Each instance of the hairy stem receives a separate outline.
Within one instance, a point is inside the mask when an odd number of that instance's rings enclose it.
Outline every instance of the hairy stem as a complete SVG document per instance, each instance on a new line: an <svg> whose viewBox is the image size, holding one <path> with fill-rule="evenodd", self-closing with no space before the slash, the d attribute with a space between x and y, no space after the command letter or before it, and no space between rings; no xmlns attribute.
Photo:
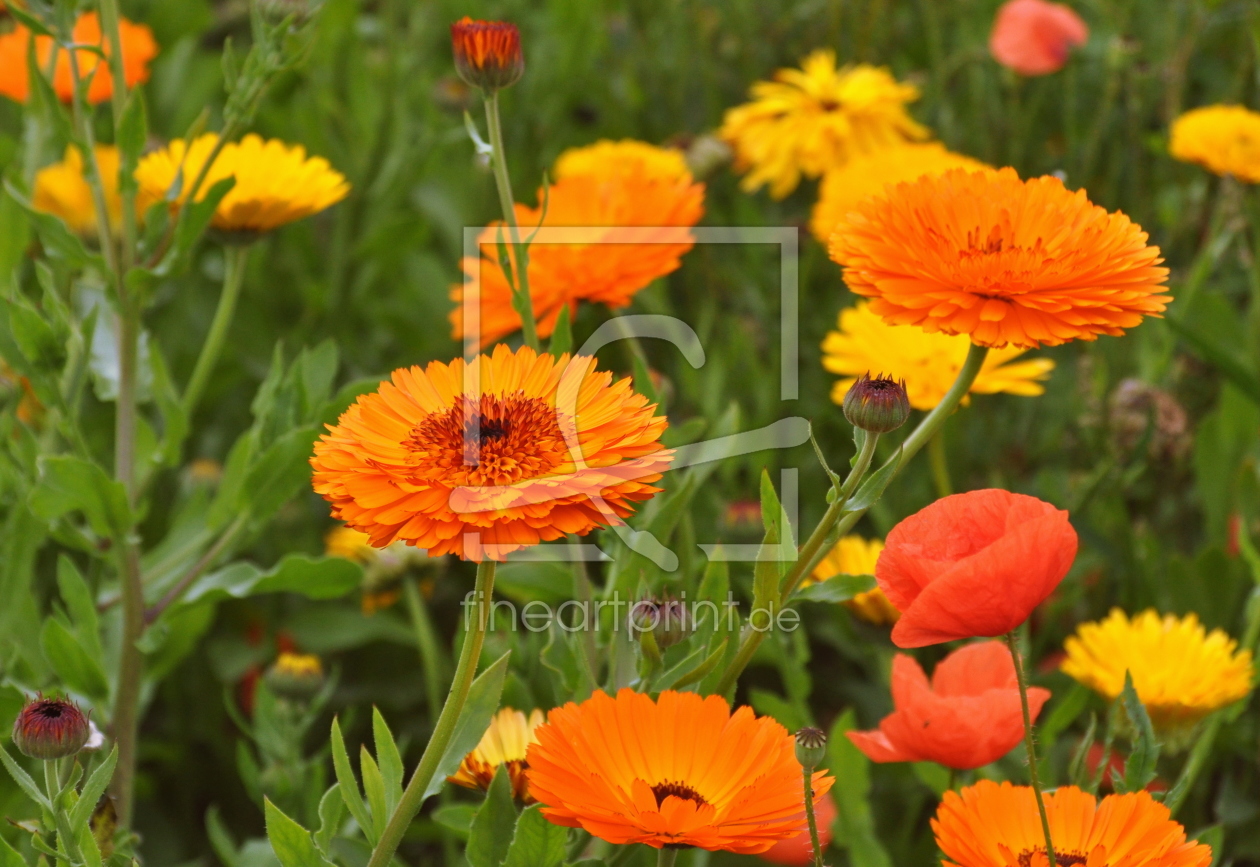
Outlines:
<svg viewBox="0 0 1260 867"><path fill-rule="evenodd" d="M235 308L243 282L250 246L233 246L225 249L225 266L223 286L216 311L183 398L183 408L186 414L191 416L212 373L220 355L234 315Z"/></svg>
<svg viewBox="0 0 1260 867"><path fill-rule="evenodd" d="M491 157L494 176L513 252L512 265L515 276L513 283L514 306L521 317L524 342L536 351L541 351L536 328L529 282L527 245L522 243L514 209L514 198L507 166L499 112L498 92L486 95L485 103L488 131L493 152Z"/></svg>
<svg viewBox="0 0 1260 867"><path fill-rule="evenodd" d="M1018 646L1018 641L1015 631L1006 634L1006 639L1012 658L1017 676L1024 727L1024 737L1029 766L1029 775L1038 809L1046 846L1046 853L1049 867L1057 867L1049 823L1038 773L1038 766L1035 748L1034 735L1028 698L1028 683Z"/></svg>
<svg viewBox="0 0 1260 867"><path fill-rule="evenodd" d="M823 867L822 853L815 812L812 779L813 769L808 767L803 769L804 803L813 854L813 862L816 867Z"/></svg>
<svg viewBox="0 0 1260 867"><path fill-rule="evenodd" d="M453 736L457 722L465 704L474 677L486 633L491 605L496 564L493 560L486 560L478 565L474 599L476 614L473 629L465 637L451 688L430 740L398 804L373 850L367 867L386 867L391 861L408 827L422 806L425 792Z"/></svg>

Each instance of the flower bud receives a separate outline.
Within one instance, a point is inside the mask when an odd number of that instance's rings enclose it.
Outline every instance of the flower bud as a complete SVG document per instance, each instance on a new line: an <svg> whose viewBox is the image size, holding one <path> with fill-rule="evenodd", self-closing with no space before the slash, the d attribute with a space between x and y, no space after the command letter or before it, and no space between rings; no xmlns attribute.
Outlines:
<svg viewBox="0 0 1260 867"><path fill-rule="evenodd" d="M807 770L812 770L822 764L826 756L827 737L821 729L807 727L798 731L795 736L795 752L798 762Z"/></svg>
<svg viewBox="0 0 1260 867"><path fill-rule="evenodd" d="M908 418L911 410L904 381L899 382L889 377L879 376L872 379L868 373L858 379L850 388L844 398L842 407L845 417L856 427L868 432L881 434L890 432L900 427Z"/></svg>
<svg viewBox="0 0 1260 867"><path fill-rule="evenodd" d="M469 84L479 88L489 94L515 83L523 74L524 64L518 29L513 23L475 20L466 16L450 26L456 69L460 77Z"/></svg>
<svg viewBox="0 0 1260 867"><path fill-rule="evenodd" d="M324 676L319 657L283 651L264 676L267 685L277 696L297 700L310 699L324 684Z"/></svg>
<svg viewBox="0 0 1260 867"><path fill-rule="evenodd" d="M689 620L685 602L667 597L663 600L645 599L631 607L632 627L640 633L651 632L658 648L663 651L686 639L692 631L692 625Z"/></svg>
<svg viewBox="0 0 1260 867"><path fill-rule="evenodd" d="M60 699L45 699L41 697L28 703L23 709L15 722L13 732L13 742L20 752L29 757L48 760L73 755L82 749L90 737L90 727L86 715L73 703Z"/></svg>

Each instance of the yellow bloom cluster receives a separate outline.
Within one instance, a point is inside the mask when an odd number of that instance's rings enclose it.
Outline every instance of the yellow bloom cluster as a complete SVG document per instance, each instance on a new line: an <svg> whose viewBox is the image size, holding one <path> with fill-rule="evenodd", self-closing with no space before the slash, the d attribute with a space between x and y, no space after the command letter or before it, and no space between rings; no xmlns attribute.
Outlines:
<svg viewBox="0 0 1260 867"><path fill-rule="evenodd" d="M941 401L963 366L970 344L967 335L949 335L939 332L929 333L916 326L890 325L870 309L870 302L864 300L840 312L838 322L840 330L829 332L823 343L823 366L829 371L847 377L835 383L831 397L839 405L857 377L866 373L883 374L905 382L911 407L924 411L931 410ZM1011 363L1028 351L1014 346L989 350L980 372L971 387L970 393L1006 393L1035 397L1045 391L1041 384L1055 367L1052 359L1038 358Z"/></svg>
<svg viewBox="0 0 1260 867"><path fill-rule="evenodd" d="M1252 652L1237 650L1237 642L1219 629L1207 633L1193 612L1181 618L1148 610L1130 618L1117 607L1102 621L1084 624L1064 643L1067 656L1061 667L1065 673L1108 698L1116 698L1123 690L1126 671L1131 673L1135 690L1157 728L1168 731L1186 728L1210 712L1245 697L1250 691L1253 671Z"/></svg>
<svg viewBox="0 0 1260 867"><path fill-rule="evenodd" d="M1196 163L1219 175L1231 175L1246 183L1260 183L1260 114L1237 105L1215 105L1192 110L1180 116L1172 125L1170 151L1173 157L1181 161Z"/></svg>
<svg viewBox="0 0 1260 867"><path fill-rule="evenodd" d="M807 582L824 581L836 575L873 575L878 558L884 547L883 542L877 539L867 540L855 535L849 535L841 538L814 569ZM843 603L858 617L876 625L890 625L899 618L900 613L889 601L882 591L877 587L862 593Z"/></svg>
<svg viewBox="0 0 1260 867"><path fill-rule="evenodd" d="M85 235L93 233L97 230L96 214L91 189L85 177L85 166L79 149L72 145L67 147L62 161L45 167L36 174L32 202L35 209L59 217L74 231ZM110 225L117 226L121 219L121 200L118 187L120 156L117 147L97 144L94 151Z"/></svg>
<svg viewBox="0 0 1260 867"><path fill-rule="evenodd" d="M487 790L499 767L503 765L507 766L515 797L526 802L533 801L528 797L525 760L529 745L536 742L535 730L545 722L544 713L536 708L527 717L523 712L505 706L495 715L477 747L465 757L456 773L448 777L448 781L469 788Z"/></svg>
<svg viewBox="0 0 1260 867"><path fill-rule="evenodd" d="M837 68L834 52L820 49L807 56L800 69L780 69L772 82L756 82L751 89L752 102L727 110L719 135L734 147L737 168L749 170L741 185L752 192L769 183L771 196L782 199L796 188L802 176L816 177L855 158L910 141L928 139L929 132L906 113L905 104L919 98L915 86L898 82L887 70L864 64Z"/></svg>

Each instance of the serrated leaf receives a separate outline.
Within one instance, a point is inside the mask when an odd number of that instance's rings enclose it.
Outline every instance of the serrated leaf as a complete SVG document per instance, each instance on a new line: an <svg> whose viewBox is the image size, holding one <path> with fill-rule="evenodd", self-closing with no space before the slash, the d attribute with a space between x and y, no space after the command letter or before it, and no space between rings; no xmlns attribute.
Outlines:
<svg viewBox="0 0 1260 867"><path fill-rule="evenodd" d="M500 867L507 855L513 839L517 818L509 772L506 766L501 764L470 827L470 834L465 853L470 867Z"/></svg>
<svg viewBox="0 0 1260 867"><path fill-rule="evenodd" d="M76 830L86 828L90 831L89 821L101 797L109 786L118 759L118 750L116 744L99 767L98 766L88 778L80 792L78 801L70 812L70 826Z"/></svg>
<svg viewBox="0 0 1260 867"><path fill-rule="evenodd" d="M51 811L51 805L47 798L26 771L21 768L4 747L0 745L0 761L8 771L10 775L27 796L47 810Z"/></svg>
<svg viewBox="0 0 1260 867"><path fill-rule="evenodd" d="M567 829L549 822L541 813L541 805L535 804L522 812L516 823L516 828L503 867L558 867L563 863L566 853Z"/></svg>
<svg viewBox="0 0 1260 867"><path fill-rule="evenodd" d="M1126 761L1122 786L1117 786L1118 793L1142 791L1154 778L1160 749L1148 714L1133 685L1131 673L1126 671L1125 685L1120 698L1135 735L1130 754Z"/></svg>

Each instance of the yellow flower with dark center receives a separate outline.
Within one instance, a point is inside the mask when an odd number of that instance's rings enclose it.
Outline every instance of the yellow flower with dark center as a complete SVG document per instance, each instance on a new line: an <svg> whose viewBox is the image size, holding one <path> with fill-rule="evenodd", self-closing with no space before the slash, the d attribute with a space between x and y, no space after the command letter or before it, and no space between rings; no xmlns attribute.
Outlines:
<svg viewBox="0 0 1260 867"><path fill-rule="evenodd" d="M227 143L220 151L197 194L198 201L202 200L214 184L228 177L235 177L235 184L218 205L211 225L220 231L232 233L263 233L322 211L345 198L351 190L346 178L321 157L308 157L304 148L250 134L238 142ZM189 145L181 139L174 140L164 149L150 154L141 160L135 174L140 187L139 202L141 210L165 198L178 179L182 178L179 201L183 202L216 144L218 137L212 133L199 137Z"/></svg>
<svg viewBox="0 0 1260 867"><path fill-rule="evenodd" d="M822 345L824 369L845 377L834 385L831 398L838 406L858 377L866 373L879 373L905 382L911 407L924 411L931 410L941 401L961 369L971 344L966 336L927 332L917 326L890 325L873 312L869 301L862 301L838 314L839 330L828 333ZM1054 361L1043 357L1014 362L1028 350L1012 345L989 351L979 374L970 388L971 393L1007 393L1025 396L1041 395L1045 389L1041 384L1054 368Z"/></svg>
<svg viewBox="0 0 1260 867"><path fill-rule="evenodd" d="M525 803L535 803L528 793L526 755L529 745L537 742L534 731L545 722L543 711L535 709L527 716L520 711L506 706L494 716L489 727L476 748L465 757L456 773L448 777L448 781L469 788L487 790L500 766L506 765L511 781L513 796Z"/></svg>
<svg viewBox="0 0 1260 867"><path fill-rule="evenodd" d="M73 231L85 235L95 233L97 228L96 214L91 189L85 175L85 166L80 150L72 145L66 148L62 161L45 167L36 174L32 202L34 209L60 217ZM94 150L110 225L118 226L121 219L121 200L118 188L120 157L118 148L108 145L97 145Z"/></svg>
<svg viewBox="0 0 1260 867"><path fill-rule="evenodd" d="M1238 649L1237 642L1220 629L1207 632L1193 613L1181 618L1171 614L1161 616L1153 609L1130 618L1117 607L1102 621L1082 624L1065 643L1067 658L1060 666L1065 673L1111 700L1123 691L1126 671L1132 675L1134 688L1158 730L1175 734L1190 727L1208 713L1246 697L1252 688L1253 664L1251 651Z"/></svg>
<svg viewBox="0 0 1260 867"><path fill-rule="evenodd" d="M820 185L819 196L811 215L811 231L820 242L827 244L833 230L859 202L871 196L882 194L887 185L916 180L925 175L936 175L953 168L973 170L988 168L986 164L963 155L951 152L940 143L930 142L896 146L854 159L837 168L827 170Z"/></svg>
<svg viewBox="0 0 1260 867"><path fill-rule="evenodd" d="M741 186L750 193L769 183L772 197L782 198L794 190L802 177L816 177L855 158L912 141L928 139L930 133L907 114L904 106L920 95L914 86L898 82L887 70L864 64L837 69L834 52L820 49L810 54L799 69L780 69L772 82L756 82L749 91L753 101L727 111L719 135L735 148L736 168L749 170Z"/></svg>
<svg viewBox="0 0 1260 867"><path fill-rule="evenodd" d="M1200 164L1217 175L1231 175L1247 183L1260 183L1260 114L1238 105L1215 105L1188 111L1175 120L1171 129L1170 153L1178 160Z"/></svg>
<svg viewBox="0 0 1260 867"><path fill-rule="evenodd" d="M856 535L849 535L841 538L833 548L824 557L805 580L806 584L829 579L837 575L874 575L876 563L885 544L879 539L866 540ZM843 604L859 618L876 625L889 625L895 622L901 615L879 588L875 587L868 591L860 593Z"/></svg>

